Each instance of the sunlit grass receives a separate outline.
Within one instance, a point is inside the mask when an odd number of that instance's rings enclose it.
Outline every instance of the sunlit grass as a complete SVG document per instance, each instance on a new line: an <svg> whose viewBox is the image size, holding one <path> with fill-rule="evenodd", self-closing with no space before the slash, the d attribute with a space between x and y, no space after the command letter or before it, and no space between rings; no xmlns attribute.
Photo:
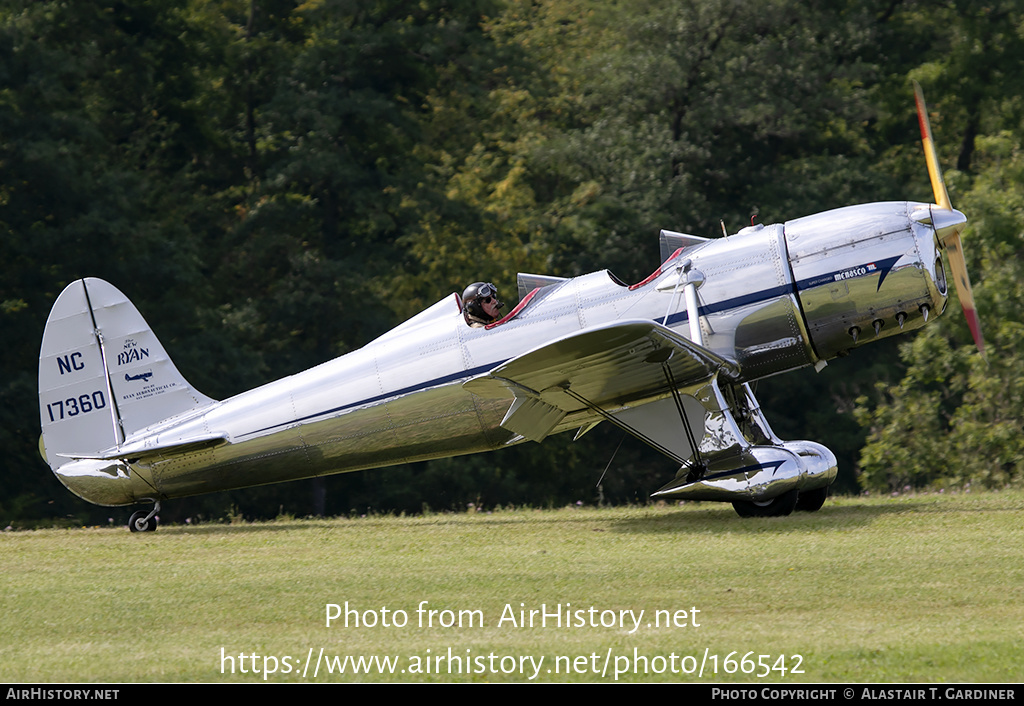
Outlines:
<svg viewBox="0 0 1024 706"><path fill-rule="evenodd" d="M264 666L278 665L267 681L313 681L316 656L395 655L396 674L327 674L322 660L315 681L363 680L528 681L596 681L629 680L757 681L759 655L778 668L760 681L840 681L1019 682L1024 655L1024 492L829 500L820 512L783 518L740 520L726 504L484 513L163 527L155 533L131 534L121 527L7 532L0 537L4 591L0 595L0 681L262 681ZM520 610L557 610L583 612L584 625L519 625ZM326 605L345 605L359 612L360 625L325 624ZM655 614L675 617L676 625L655 627ZM637 630L629 615L644 610Z"/></svg>

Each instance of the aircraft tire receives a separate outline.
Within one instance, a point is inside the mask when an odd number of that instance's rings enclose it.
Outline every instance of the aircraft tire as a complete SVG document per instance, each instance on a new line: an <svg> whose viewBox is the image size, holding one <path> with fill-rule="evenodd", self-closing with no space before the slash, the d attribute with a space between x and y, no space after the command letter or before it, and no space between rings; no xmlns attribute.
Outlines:
<svg viewBox="0 0 1024 706"><path fill-rule="evenodd" d="M158 522L155 516L146 521L144 520L150 512L143 510L134 513L129 520L129 530L132 532L151 532L156 530Z"/></svg>
<svg viewBox="0 0 1024 706"><path fill-rule="evenodd" d="M796 506L799 494L795 488L765 502L737 501L732 503L735 510L741 517L764 517L787 516L791 514Z"/></svg>
<svg viewBox="0 0 1024 706"><path fill-rule="evenodd" d="M800 493L797 502L795 509L798 511L809 512L817 512L823 505L828 496L829 490L829 486L824 487Z"/></svg>

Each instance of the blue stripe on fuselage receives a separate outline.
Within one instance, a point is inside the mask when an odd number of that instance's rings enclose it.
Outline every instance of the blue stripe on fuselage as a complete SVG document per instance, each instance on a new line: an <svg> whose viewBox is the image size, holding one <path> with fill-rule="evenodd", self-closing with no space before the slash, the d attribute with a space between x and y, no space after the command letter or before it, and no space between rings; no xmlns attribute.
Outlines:
<svg viewBox="0 0 1024 706"><path fill-rule="evenodd" d="M476 375L484 373L508 361L504 360L494 363L446 375L435 379L354 402L288 421L252 431L239 436L248 436L303 422L378 402L443 385L464 378L468 379Z"/></svg>
<svg viewBox="0 0 1024 706"><path fill-rule="evenodd" d="M792 285L780 285L772 288L698 307L699 315L703 316L727 310L761 302L767 300L795 293ZM688 311L682 310L663 318L662 325L669 326L678 323L688 321Z"/></svg>
<svg viewBox="0 0 1024 706"><path fill-rule="evenodd" d="M878 286L880 288L882 283L895 264L903 255L877 261L878 265L873 270L868 270L868 263L854 267L808 278L792 284L781 285L767 289L714 303L699 306L699 315L705 316L779 297L800 292L837 281L836 275L860 268L865 268L864 276L880 275ZM667 326L688 321L688 313L683 310L664 318L661 323Z"/></svg>

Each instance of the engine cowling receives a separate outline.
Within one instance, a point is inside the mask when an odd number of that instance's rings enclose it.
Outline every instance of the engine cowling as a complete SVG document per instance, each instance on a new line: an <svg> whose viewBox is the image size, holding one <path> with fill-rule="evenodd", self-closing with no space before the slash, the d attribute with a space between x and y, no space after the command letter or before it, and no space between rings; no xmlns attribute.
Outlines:
<svg viewBox="0 0 1024 706"><path fill-rule="evenodd" d="M929 205L910 202L883 202L843 208L790 221L784 225L785 241L799 301L816 356L826 360L846 353L854 347L922 326L932 317L942 312L947 301L947 289L936 232Z"/></svg>

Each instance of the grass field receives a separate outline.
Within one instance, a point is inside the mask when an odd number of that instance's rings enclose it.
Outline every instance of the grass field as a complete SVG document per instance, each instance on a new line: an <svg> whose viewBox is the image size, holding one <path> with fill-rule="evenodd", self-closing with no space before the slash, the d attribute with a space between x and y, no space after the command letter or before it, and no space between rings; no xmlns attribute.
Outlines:
<svg viewBox="0 0 1024 706"><path fill-rule="evenodd" d="M819 513L743 521L725 504L602 509L522 510L481 513L162 527L155 533L131 534L123 527L4 532L2 538L0 682L481 681L925 682L1021 682L1024 666L1024 491L829 500ZM327 627L329 603L340 616Z"/></svg>

